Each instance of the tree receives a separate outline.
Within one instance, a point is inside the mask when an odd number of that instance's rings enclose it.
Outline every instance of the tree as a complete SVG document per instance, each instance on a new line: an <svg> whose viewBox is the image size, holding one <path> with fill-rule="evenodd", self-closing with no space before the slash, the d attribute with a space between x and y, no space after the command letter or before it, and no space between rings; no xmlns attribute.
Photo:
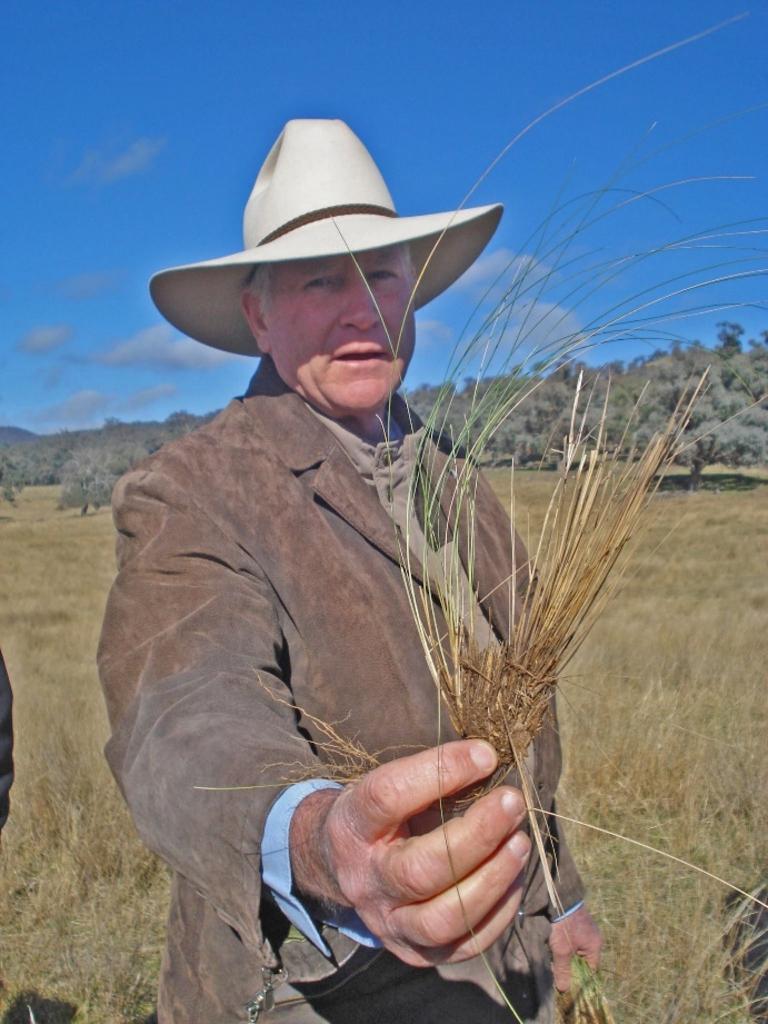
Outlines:
<svg viewBox="0 0 768 1024"><path fill-rule="evenodd" d="M721 345L712 352L698 345L674 354L645 367L651 380L648 404L641 409L642 432L647 436L659 428L671 413L689 385L710 367L706 389L694 408L685 435L685 443L677 461L691 470L690 489L698 489L704 467L717 463L733 467L756 465L768 460L768 402L758 400L768 392L768 379L762 371L757 356L742 354L739 339L743 330L736 324L723 324L721 332ZM720 358L724 348L728 353L727 358Z"/></svg>
<svg viewBox="0 0 768 1024"><path fill-rule="evenodd" d="M16 459L11 456L7 451L0 449L0 497L12 504L24 485L23 473Z"/></svg>
<svg viewBox="0 0 768 1024"><path fill-rule="evenodd" d="M109 455L105 451L90 447L83 447L74 452L62 469L62 488L60 502L63 507L81 507L81 514L85 515L90 504L96 508L109 503L113 486L118 476L109 468Z"/></svg>
<svg viewBox="0 0 768 1024"><path fill-rule="evenodd" d="M61 507L80 507L82 515L86 514L89 506L100 507L109 503L114 485L122 474L146 454L144 449L134 444L125 444L115 448L84 446L75 449L64 466L61 474L62 488L60 501Z"/></svg>
<svg viewBox="0 0 768 1024"><path fill-rule="evenodd" d="M741 338L744 333L744 328L740 325L736 323L726 321L718 323L719 331L717 337L718 337L719 345L715 347L715 351L725 358L729 358L742 352L742 347Z"/></svg>
<svg viewBox="0 0 768 1024"><path fill-rule="evenodd" d="M201 417L193 415L185 410L181 410L170 414L164 422L164 424L172 438L183 436L196 428L202 421Z"/></svg>

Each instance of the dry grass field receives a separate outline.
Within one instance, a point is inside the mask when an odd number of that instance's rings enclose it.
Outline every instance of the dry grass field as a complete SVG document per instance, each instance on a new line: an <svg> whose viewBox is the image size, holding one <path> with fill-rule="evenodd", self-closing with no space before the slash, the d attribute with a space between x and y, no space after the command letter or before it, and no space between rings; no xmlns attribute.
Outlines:
<svg viewBox="0 0 768 1024"><path fill-rule="evenodd" d="M768 780L766 674L768 659L768 476L756 475L754 488L658 495L630 577L562 684L561 708L567 764L559 811L680 856L746 889L766 881ZM0 503L0 639L16 695L17 777L0 862L0 1024L30 1023L29 1005L38 1024L136 1024L149 1020L162 936L167 882L165 871L139 844L100 754L107 728L94 666L100 618L114 567L112 525L107 509L86 517L56 510L56 488L24 490L15 507ZM662 857L573 824L568 831L588 881L591 902L605 929L607 983L617 1021L627 1024L743 1024L743 1001L724 981L725 887ZM534 534L551 483L544 474L518 474L517 499L519 528ZM505 475L492 476L502 494L509 488Z"/></svg>
<svg viewBox="0 0 768 1024"><path fill-rule="evenodd" d="M753 489L700 493L666 492L655 497L644 534L624 585L561 684L560 710L567 769L560 790L560 813L632 838L686 859L742 888L751 889L768 876L768 678L768 478L756 474ZM626 1024L708 1024L744 1021L743 1002L723 980L726 959L722 939L727 918L721 903L728 889L661 857L572 824L567 832L589 886L590 902L604 928L607 942L605 961L608 989L617 1020ZM532 537L548 496L549 482L537 475L517 475L518 509L530 509ZM509 489L508 477L498 473L493 478L500 496Z"/></svg>
<svg viewBox="0 0 768 1024"><path fill-rule="evenodd" d="M106 594L114 573L114 536L109 509L82 518L77 511L55 511L59 488L30 488L21 493L15 509L0 503L0 641L14 688L17 780L12 791L12 808L0 856L0 974L5 986L0 1002L3 1024L30 1023L27 1004L32 1007L37 1024L139 1022L150 1014L162 939L166 884L165 870L139 844L100 751L107 735L106 717L95 671L95 653Z"/></svg>

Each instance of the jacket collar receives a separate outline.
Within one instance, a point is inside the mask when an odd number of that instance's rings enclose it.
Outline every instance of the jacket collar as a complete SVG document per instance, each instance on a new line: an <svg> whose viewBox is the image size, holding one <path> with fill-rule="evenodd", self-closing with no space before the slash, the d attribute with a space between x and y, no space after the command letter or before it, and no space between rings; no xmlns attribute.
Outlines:
<svg viewBox="0 0 768 1024"><path fill-rule="evenodd" d="M244 409L254 422L259 435L283 463L297 475L316 468L310 482L315 494L379 549L396 562L400 561L398 541L392 522L382 507L374 490L365 483L335 437L307 407L303 399L289 388L279 376L271 359L263 357L243 399ZM392 397L393 413L401 422L407 422L408 413L403 399L398 394Z"/></svg>
<svg viewBox="0 0 768 1024"><path fill-rule="evenodd" d="M255 422L259 434L287 467L295 472L302 472L324 461L336 446L335 440L329 432L320 428L319 421L311 415L302 398L288 387L279 376L272 360L263 356L242 400L244 409Z"/></svg>

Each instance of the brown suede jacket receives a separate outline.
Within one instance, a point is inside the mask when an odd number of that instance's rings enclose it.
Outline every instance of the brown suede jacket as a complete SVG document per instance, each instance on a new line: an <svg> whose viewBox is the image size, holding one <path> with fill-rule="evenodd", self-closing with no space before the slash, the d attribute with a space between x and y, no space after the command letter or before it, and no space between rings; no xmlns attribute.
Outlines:
<svg viewBox="0 0 768 1024"><path fill-rule="evenodd" d="M112 499L118 536L119 573L109 598L99 652L99 664L112 730L106 754L144 841L171 865L174 875L167 948L161 976L160 1021L213 1023L248 1020L242 1008L262 987L262 967L282 967L293 983L330 977L356 949L354 942L328 926L322 930L335 955L329 960L306 940L296 941L260 882L260 842L265 815L298 763L320 778L324 773L322 739L307 712L359 741L368 751L432 745L453 736L445 726L438 737L436 696L407 603L392 523L330 432L279 379L269 359L263 359L246 398L235 400L208 425L165 447L121 480ZM479 528L475 574L490 622L501 638L509 634L507 580L512 562L509 522L504 510L482 478L477 493ZM551 808L562 764L554 720L536 740L536 787L543 808ZM562 901L567 907L583 895L577 872L553 826ZM527 915L546 912L548 901L536 860L532 856L524 905Z"/></svg>

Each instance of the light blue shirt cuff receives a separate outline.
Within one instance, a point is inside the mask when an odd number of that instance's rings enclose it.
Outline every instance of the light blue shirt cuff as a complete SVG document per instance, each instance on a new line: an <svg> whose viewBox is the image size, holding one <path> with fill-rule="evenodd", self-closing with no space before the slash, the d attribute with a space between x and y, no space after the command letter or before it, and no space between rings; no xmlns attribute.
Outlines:
<svg viewBox="0 0 768 1024"><path fill-rule="evenodd" d="M297 806L306 797L316 791L329 788L341 789L341 784L328 780L314 779L298 783L287 788L273 804L265 821L262 844L262 880L271 892L279 908L292 924L329 958L332 954L309 913L293 891L289 841L291 821ZM375 948L381 947L381 941L369 931L352 908L338 908L337 912L324 918L323 923L331 924L344 934L363 945Z"/></svg>
<svg viewBox="0 0 768 1024"><path fill-rule="evenodd" d="M551 924L557 923L566 919L584 906L584 900L579 900L560 915L551 919Z"/></svg>

